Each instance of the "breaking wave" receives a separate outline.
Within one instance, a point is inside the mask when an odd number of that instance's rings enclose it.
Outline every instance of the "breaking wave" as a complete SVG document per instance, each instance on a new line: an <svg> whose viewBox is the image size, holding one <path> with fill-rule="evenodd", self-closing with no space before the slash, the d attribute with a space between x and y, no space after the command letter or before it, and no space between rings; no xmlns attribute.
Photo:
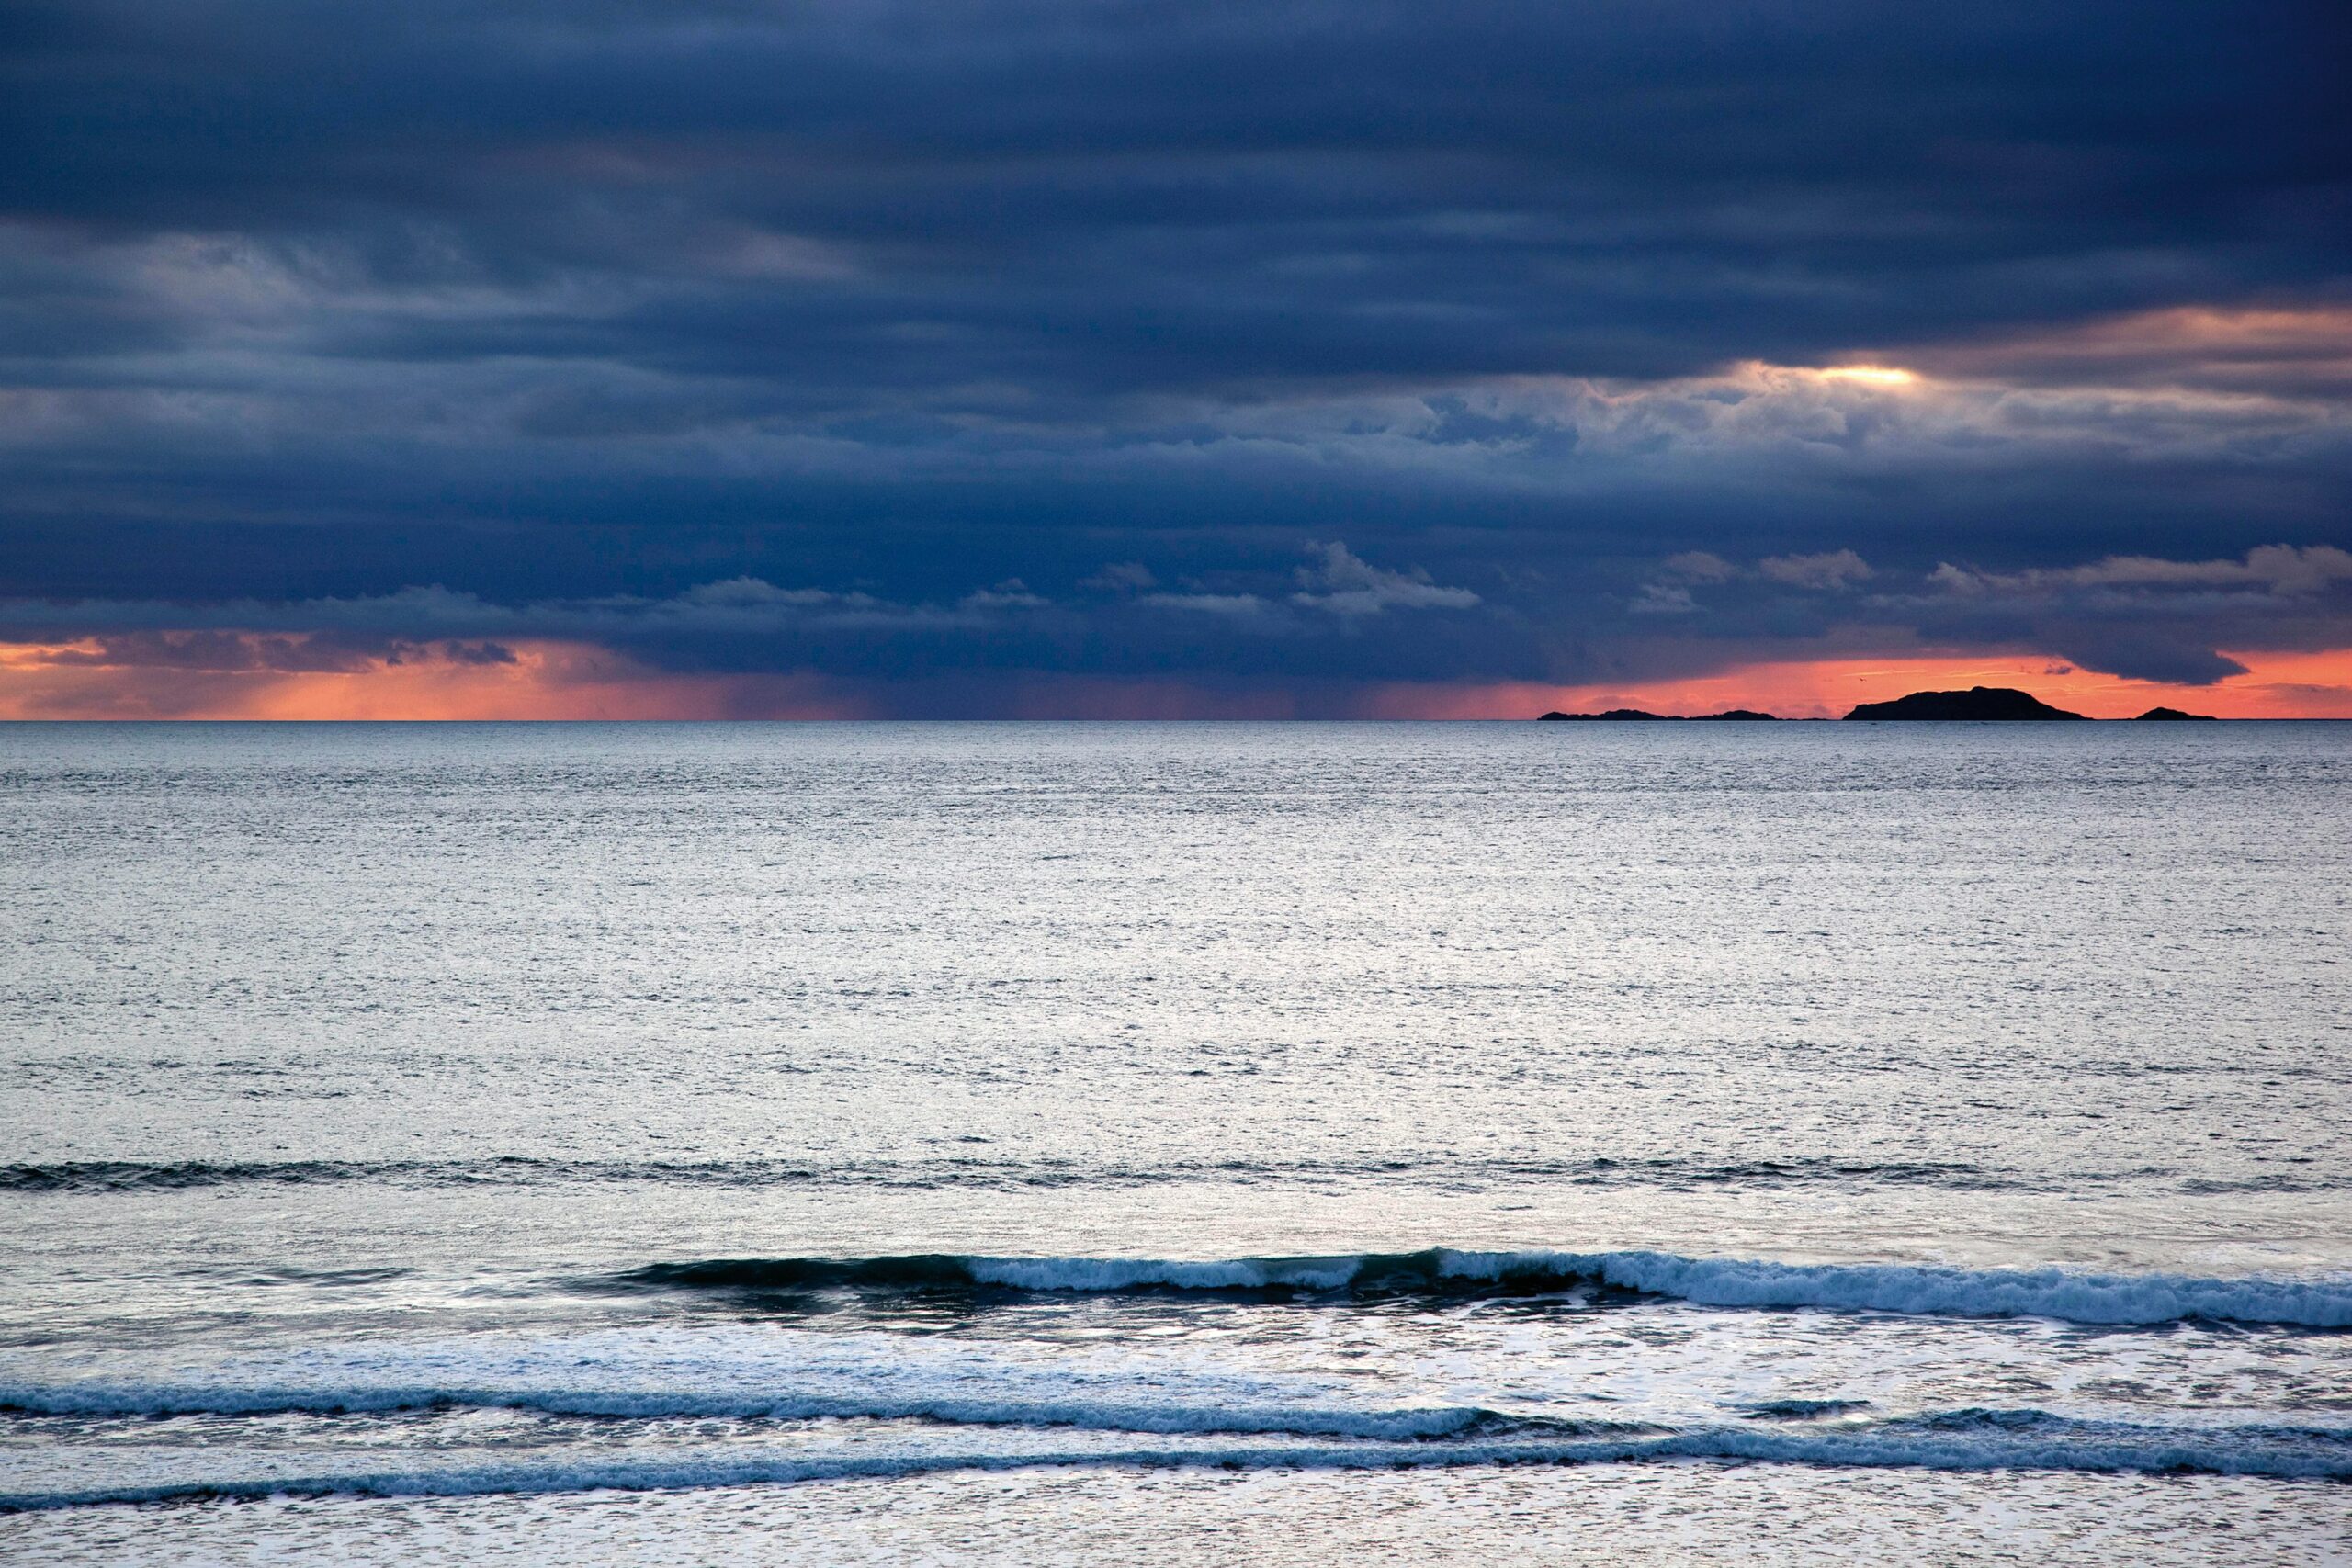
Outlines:
<svg viewBox="0 0 2352 1568"><path fill-rule="evenodd" d="M1690 1257L1658 1251L1484 1252L1438 1248L1419 1252L1193 1261L1124 1258L907 1255L861 1258L735 1258L650 1265L607 1280L606 1286L764 1292L979 1290L1044 1292L1211 1292L1271 1296L1450 1294L1543 1294L1589 1287L1679 1300L1702 1305L1777 1310L1815 1309L1965 1317L2040 1316L2088 1325L2143 1325L2199 1319L2330 1329L2352 1328L2352 1279L2201 1278L2171 1274L2105 1274L2065 1269L1972 1269L1929 1265L1807 1264Z"/></svg>

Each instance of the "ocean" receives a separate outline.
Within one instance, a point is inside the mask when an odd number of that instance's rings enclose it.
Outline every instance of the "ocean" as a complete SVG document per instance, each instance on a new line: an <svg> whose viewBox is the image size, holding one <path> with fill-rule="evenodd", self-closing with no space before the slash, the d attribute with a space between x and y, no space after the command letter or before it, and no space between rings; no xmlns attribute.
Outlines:
<svg viewBox="0 0 2352 1568"><path fill-rule="evenodd" d="M1781 725L6 726L0 741L0 1554L16 1562L2352 1562L2352 724Z"/></svg>

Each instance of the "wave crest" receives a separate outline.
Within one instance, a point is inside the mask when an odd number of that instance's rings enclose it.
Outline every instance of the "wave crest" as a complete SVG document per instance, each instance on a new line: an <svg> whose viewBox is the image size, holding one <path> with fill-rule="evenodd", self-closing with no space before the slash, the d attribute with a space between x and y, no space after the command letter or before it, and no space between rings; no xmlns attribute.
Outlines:
<svg viewBox="0 0 2352 1568"><path fill-rule="evenodd" d="M1972 1269L1925 1264L1811 1264L1692 1257L1646 1250L1480 1252L1438 1248L1419 1252L1186 1261L1140 1258L908 1255L862 1258L728 1258L649 1265L606 1281L625 1287L761 1291L981 1289L1033 1292L1215 1292L1265 1295L1540 1294L1594 1287L1714 1306L1770 1310L1811 1309L1966 1317L2041 1316L2089 1325L2143 1325L2199 1319L2330 1329L2352 1327L2352 1279L2203 1278L2171 1274L2105 1274L2065 1269Z"/></svg>

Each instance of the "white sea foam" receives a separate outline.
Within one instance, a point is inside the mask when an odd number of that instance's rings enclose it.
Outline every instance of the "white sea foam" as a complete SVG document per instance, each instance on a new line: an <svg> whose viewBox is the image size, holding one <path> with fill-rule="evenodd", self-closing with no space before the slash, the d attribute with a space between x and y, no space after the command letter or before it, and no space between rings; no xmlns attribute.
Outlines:
<svg viewBox="0 0 2352 1568"><path fill-rule="evenodd" d="M973 1333L915 1335L872 1327L854 1310L825 1321L667 1313L658 1321L530 1336L499 1332L248 1349L28 1345L0 1350L0 1401L29 1432L56 1416L138 1424L142 1455L173 1440L141 1417L287 1416L244 1445L209 1420L178 1474L117 1467L126 1445L74 1436L16 1450L0 1487L13 1504L265 1491L557 1491L593 1485L660 1487L1030 1464L1412 1464L1595 1461L1678 1454L1838 1464L2205 1471L2284 1476L2352 1477L2352 1432L2302 1425L2302 1380L2329 1377L2345 1341L2329 1333L2173 1331L2076 1336L2033 1314L2117 1324L2298 1312L2318 1327L2341 1320L2342 1284L1706 1260L1663 1253L1438 1252L1184 1263L1118 1258L950 1258L774 1265L778 1273L890 1292L899 1279L955 1279L1034 1292L1249 1291L1249 1297L988 1304ZM1768 1318L1657 1304L1630 1309L1690 1330L1690 1345L1623 1347L1623 1316L1594 1293L1601 1285L1709 1303L1921 1314L1910 1319ZM1977 1411L1994 1371L2047 1371L2048 1410ZM2100 1366L2130 1367L2137 1393L2116 1397L2075 1387L2086 1343ZM1487 1292L1584 1292L1573 1311L1489 1311ZM647 1421L583 1455L572 1416ZM671 1278L760 1280L769 1265L679 1266ZM380 1416L445 1407L519 1412L488 1420ZM466 1433L513 1429L531 1437L507 1452L474 1447ZM1166 1338L1103 1332L1102 1326L1185 1327ZM421 1420L458 1446L415 1442Z"/></svg>

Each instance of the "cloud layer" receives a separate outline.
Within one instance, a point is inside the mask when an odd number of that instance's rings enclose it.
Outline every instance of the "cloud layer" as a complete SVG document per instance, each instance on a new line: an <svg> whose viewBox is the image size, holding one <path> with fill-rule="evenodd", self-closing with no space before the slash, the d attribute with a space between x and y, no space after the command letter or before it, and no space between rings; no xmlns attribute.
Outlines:
<svg viewBox="0 0 2352 1568"><path fill-rule="evenodd" d="M304 0L21 0L0 30L0 635L124 668L483 658L544 638L604 649L647 676L810 676L984 712L1030 677L1283 690L1313 683L1659 680L1758 660L1933 649L2045 655L2117 675L2199 683L2230 678L2244 650L2352 648L2352 108L2332 75L2352 36L2338 7L2279 3L1990 4L1897 15L1858 4L1272 4L1237 9L1046 3L777 5L739 0L364 6Z"/></svg>

